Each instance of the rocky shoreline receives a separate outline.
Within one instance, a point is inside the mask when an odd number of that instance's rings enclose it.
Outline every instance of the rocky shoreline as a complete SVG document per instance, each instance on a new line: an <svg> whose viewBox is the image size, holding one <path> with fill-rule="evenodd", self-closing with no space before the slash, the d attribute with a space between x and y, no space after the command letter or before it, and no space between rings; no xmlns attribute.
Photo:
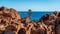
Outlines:
<svg viewBox="0 0 60 34"><path fill-rule="evenodd" d="M29 17L21 18L17 11L15 9L11 8L9 9L5 7L0 7L0 34L60 34L60 12L58 12L56 11L50 14L47 14L43 16L38 20L34 21L35 20L31 21L30 21ZM39 16L40 16L40 15L39 14Z"/></svg>

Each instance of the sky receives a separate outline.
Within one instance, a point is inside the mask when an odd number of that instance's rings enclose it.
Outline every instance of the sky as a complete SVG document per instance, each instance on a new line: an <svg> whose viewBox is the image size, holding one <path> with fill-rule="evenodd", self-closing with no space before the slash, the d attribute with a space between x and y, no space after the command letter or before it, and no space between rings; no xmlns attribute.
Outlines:
<svg viewBox="0 0 60 34"><path fill-rule="evenodd" d="M0 0L0 7L3 6L7 7L8 8L13 8L17 10L18 11L28 11L28 9L31 9L33 11L56 11L54 10L59 11L60 11L60 0Z"/></svg>

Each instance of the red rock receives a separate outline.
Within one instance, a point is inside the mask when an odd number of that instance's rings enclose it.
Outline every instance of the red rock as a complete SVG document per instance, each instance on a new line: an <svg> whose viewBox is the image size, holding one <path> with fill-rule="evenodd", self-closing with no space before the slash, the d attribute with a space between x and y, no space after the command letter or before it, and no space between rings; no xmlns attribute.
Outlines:
<svg viewBox="0 0 60 34"><path fill-rule="evenodd" d="M33 21L35 20L32 21L31 22L29 17L21 18L17 11L15 9L11 8L9 9L5 7L0 7L0 32L1 34L4 30L6 34L7 33L11 34L13 33L17 34L60 34L59 30L60 32L60 12L54 12L50 14L47 14L41 17L41 19L37 20ZM9 32L7 32L7 31L8 31ZM55 33L55 31L56 31L56 32ZM11 32L12 32L12 33L11 33Z"/></svg>

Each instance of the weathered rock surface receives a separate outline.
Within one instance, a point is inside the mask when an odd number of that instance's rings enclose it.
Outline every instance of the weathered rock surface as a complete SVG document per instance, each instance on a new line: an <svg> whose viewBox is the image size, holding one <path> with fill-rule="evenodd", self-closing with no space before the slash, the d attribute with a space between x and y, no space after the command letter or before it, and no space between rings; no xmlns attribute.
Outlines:
<svg viewBox="0 0 60 34"><path fill-rule="evenodd" d="M0 33L2 33L3 31L5 31L5 34L8 34L8 32L10 32L9 34L11 34L11 32L10 31L12 31L13 33L17 34L18 30L20 29L20 19L21 19L20 15L17 12L16 10L11 8L9 9L5 7L0 7ZM9 31L7 32L7 31Z"/></svg>
<svg viewBox="0 0 60 34"><path fill-rule="evenodd" d="M34 21L35 20L31 21L30 21L29 17L21 18L17 11L15 9L11 8L9 9L5 7L0 7L0 34L60 34L60 12L54 12L50 14L47 14L43 16L38 20ZM39 16L40 16L40 15L39 14Z"/></svg>

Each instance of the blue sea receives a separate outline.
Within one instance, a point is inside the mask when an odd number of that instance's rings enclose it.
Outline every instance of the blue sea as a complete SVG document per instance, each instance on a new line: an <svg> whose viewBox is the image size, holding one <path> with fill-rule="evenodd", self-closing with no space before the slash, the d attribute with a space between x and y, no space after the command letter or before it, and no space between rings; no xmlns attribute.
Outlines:
<svg viewBox="0 0 60 34"><path fill-rule="evenodd" d="M43 15L52 13L50 12L40 12L42 11L39 12L35 11L37 12L32 12L32 15L30 20L36 20L40 19ZM29 12L24 12L20 11L18 12L21 17L22 18L23 18L29 15Z"/></svg>

